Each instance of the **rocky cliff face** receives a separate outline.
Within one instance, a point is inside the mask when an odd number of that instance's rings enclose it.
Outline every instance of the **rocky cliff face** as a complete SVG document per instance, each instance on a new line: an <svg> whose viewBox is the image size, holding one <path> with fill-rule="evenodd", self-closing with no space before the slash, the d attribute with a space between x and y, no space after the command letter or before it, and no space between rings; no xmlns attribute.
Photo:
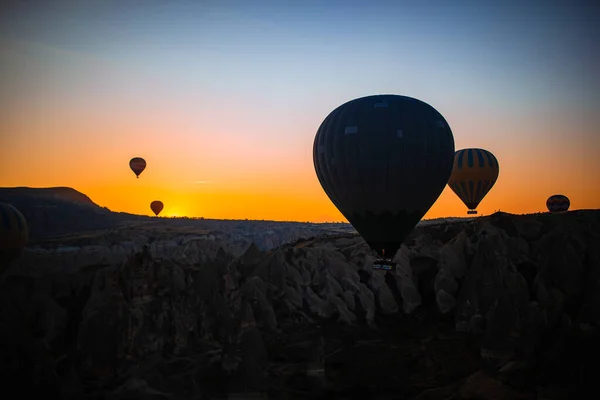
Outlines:
<svg viewBox="0 0 600 400"><path fill-rule="evenodd" d="M251 244L242 254L235 254L217 241L199 237L194 244L174 243L172 256L144 247L122 261L119 257L60 269L62 255L54 254L37 267L26 265L9 270L1 285L2 376L21 390L60 394L65 398L175 398L219 398L239 392L270 392L274 398L404 398L437 399L509 398L548 399L582 395L591 382L599 354L600 292L600 211L577 211L564 214L518 216L499 214L470 221L418 227L396 255L397 267L393 272L373 271L371 253L362 238L350 234L299 241L266 252ZM55 263L44 273L44 263Z"/></svg>

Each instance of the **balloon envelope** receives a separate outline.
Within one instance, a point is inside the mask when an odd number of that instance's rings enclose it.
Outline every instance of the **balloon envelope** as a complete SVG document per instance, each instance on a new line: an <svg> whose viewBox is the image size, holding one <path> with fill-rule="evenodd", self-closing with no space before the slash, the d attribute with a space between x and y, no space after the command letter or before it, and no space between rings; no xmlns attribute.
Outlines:
<svg viewBox="0 0 600 400"><path fill-rule="evenodd" d="M162 211L163 207L163 203L160 201L152 201L150 205L151 210L157 215Z"/></svg>
<svg viewBox="0 0 600 400"><path fill-rule="evenodd" d="M490 152L486 150L477 148L469 148L456 151L454 158L453 168L448 184L454 192L470 210L475 210L480 203L494 185L499 175L499 165L495 156Z"/></svg>
<svg viewBox="0 0 600 400"><path fill-rule="evenodd" d="M143 158L139 157L134 157L129 161L130 168L135 174L138 178L141 173L145 170L146 166L146 162Z"/></svg>
<svg viewBox="0 0 600 400"><path fill-rule="evenodd" d="M20 255L28 240L29 234L27 223L21 212L11 205L6 203L0 203L0 272L7 266L10 261Z"/></svg>
<svg viewBox="0 0 600 400"><path fill-rule="evenodd" d="M313 161L317 176L324 190L336 207L380 256L392 258L405 238L426 213L440 195L451 173L454 150L454 139L449 125L440 113L428 104L414 98L397 95L375 95L352 100L338 107L327 116L318 129L313 146Z"/></svg>
<svg viewBox="0 0 600 400"><path fill-rule="evenodd" d="M567 196L560 194L550 196L547 200L546 205L550 213L559 212L567 212L570 206L570 201Z"/></svg>

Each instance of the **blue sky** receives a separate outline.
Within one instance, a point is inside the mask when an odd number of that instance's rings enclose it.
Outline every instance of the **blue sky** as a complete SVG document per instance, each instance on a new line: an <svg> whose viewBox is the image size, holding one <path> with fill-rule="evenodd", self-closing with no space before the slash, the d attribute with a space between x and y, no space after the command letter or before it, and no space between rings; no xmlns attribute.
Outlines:
<svg viewBox="0 0 600 400"><path fill-rule="evenodd" d="M585 99L597 102L595 71L599 65L594 45L598 37L598 11L588 2L527 1L311 1L147 1L52 1L30 2L4 14L0 30L1 37L30 41L118 62L125 75L151 74L167 82L171 90L255 92L273 101L283 101L287 97L306 99L331 94L347 93L346 97L376 91L423 92L425 98L438 91L451 91L460 101L485 97L492 107L518 106L520 102L549 101L559 93L567 104Z"/></svg>

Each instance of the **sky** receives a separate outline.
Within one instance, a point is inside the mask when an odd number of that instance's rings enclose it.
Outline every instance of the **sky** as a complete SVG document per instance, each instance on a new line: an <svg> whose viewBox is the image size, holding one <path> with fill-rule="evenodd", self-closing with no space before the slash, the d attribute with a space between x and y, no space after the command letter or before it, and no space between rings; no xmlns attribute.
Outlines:
<svg viewBox="0 0 600 400"><path fill-rule="evenodd" d="M150 215L150 201L163 200L165 216L313 221L345 221L320 186L312 161L313 140L320 123L336 107L354 98L386 92L418 98L435 107L445 118L453 131L456 149L478 147L493 152L501 164L498 181L477 209L484 215L500 210L513 213L544 212L547 197L558 192L569 196L572 209L600 208L600 16L600 6L590 1L424 1L334 1L322 0L250 1L159 1L155 0L0 1L0 186L70 186L88 195L94 202L111 210ZM466 207L447 186L424 218L466 215ZM149 164L138 180L128 166L129 158L143 156Z"/></svg>

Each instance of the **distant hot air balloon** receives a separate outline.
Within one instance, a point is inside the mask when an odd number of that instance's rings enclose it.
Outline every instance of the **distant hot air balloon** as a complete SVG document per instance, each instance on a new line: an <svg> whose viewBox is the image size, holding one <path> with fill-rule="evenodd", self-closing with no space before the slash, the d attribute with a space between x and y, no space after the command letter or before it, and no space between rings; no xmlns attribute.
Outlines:
<svg viewBox="0 0 600 400"><path fill-rule="evenodd" d="M318 129L313 145L313 162L319 182L332 202L378 255L384 259L373 266L378 269L392 269L392 260L403 241L439 197L451 173L454 150L454 139L449 125L440 113L428 104L410 97L389 94L371 96L355 99L338 107L327 116Z"/></svg>
<svg viewBox="0 0 600 400"><path fill-rule="evenodd" d="M546 202L547 207L550 213L554 213L559 212L565 212L569 210L570 204L570 200L564 195L560 194L556 194L549 197Z"/></svg>
<svg viewBox="0 0 600 400"><path fill-rule="evenodd" d="M135 173L137 178L139 178L139 175L145 170L146 166L146 162L143 158L139 157L135 157L131 159L129 163L131 170Z"/></svg>
<svg viewBox="0 0 600 400"><path fill-rule="evenodd" d="M467 214L477 214L476 208L493 186L498 178L499 172L499 165L495 156L490 152L486 150L477 148L470 148L457 151L454 157L453 169L448 184L453 191L463 202L468 208Z"/></svg>
<svg viewBox="0 0 600 400"><path fill-rule="evenodd" d="M13 259L19 257L28 240L29 232L26 220L22 214L12 205L5 203L0 203L0 274L6 268Z"/></svg>
<svg viewBox="0 0 600 400"><path fill-rule="evenodd" d="M160 212L161 212L164 206L162 202L160 201L152 201L150 205L151 210L154 212L157 217Z"/></svg>

